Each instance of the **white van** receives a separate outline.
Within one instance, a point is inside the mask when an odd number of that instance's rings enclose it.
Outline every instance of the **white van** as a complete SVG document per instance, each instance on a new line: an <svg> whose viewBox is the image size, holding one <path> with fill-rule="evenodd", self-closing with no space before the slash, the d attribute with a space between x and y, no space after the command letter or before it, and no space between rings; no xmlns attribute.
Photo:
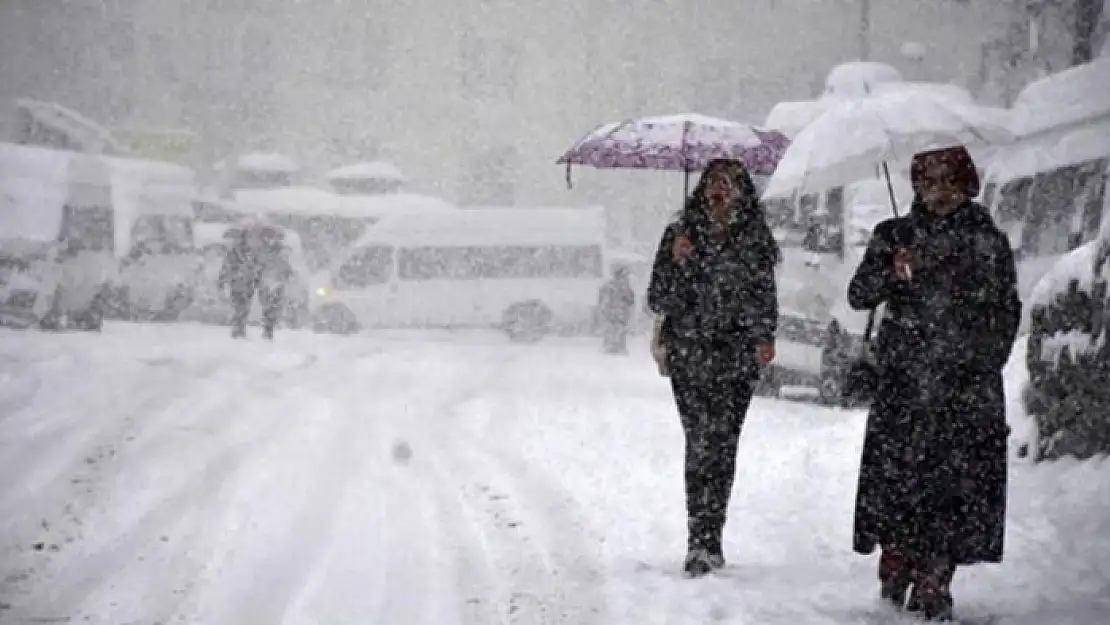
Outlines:
<svg viewBox="0 0 1110 625"><path fill-rule="evenodd" d="M1026 301L1031 295L1037 282L1064 255L1095 238L1105 214L1106 179L1110 171L1110 99L1102 86L1110 83L1110 59L1101 59L1045 77L1030 84L1016 98L1012 112L1019 138L1016 144L1001 152L986 171L981 201L990 208L995 221L1008 235L1017 260L1020 296ZM1025 306L1023 329L1028 325L1030 308Z"/></svg>
<svg viewBox="0 0 1110 625"><path fill-rule="evenodd" d="M268 221L297 232L304 247L309 268L315 272L326 268L365 233L369 227L383 217L396 213L437 213L456 209L453 205L436 197L407 193L398 193L375 196L353 196L341 195L325 189L307 186L291 186L265 189L243 189L235 191L233 209L243 214L264 218Z"/></svg>
<svg viewBox="0 0 1110 625"><path fill-rule="evenodd" d="M319 288L314 306L318 327L347 332L359 327L501 328L516 340L533 340L551 332L577 333L591 328L599 290L608 273L604 211L599 208L468 208L434 214L397 214L384 217L332 266L330 284Z"/></svg>
<svg viewBox="0 0 1110 625"><path fill-rule="evenodd" d="M39 248L33 255L31 272L39 277L38 309L48 300L52 318L86 313L96 298L100 314L131 319L170 318L188 294L187 274L181 263L192 258L192 210L189 199L193 192L192 171L172 164L87 154L0 142L0 249L21 254L31 242Z"/></svg>

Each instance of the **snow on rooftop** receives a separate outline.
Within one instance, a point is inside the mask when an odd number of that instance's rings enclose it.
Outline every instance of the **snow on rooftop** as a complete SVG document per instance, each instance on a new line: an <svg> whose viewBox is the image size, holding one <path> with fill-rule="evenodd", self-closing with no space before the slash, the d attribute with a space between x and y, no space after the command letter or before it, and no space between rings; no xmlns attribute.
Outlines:
<svg viewBox="0 0 1110 625"><path fill-rule="evenodd" d="M301 171L301 167L290 157L275 152L254 152L241 155L235 162L237 170L264 173L280 173L293 174ZM216 171L222 171L227 168L228 163L225 159L213 166Z"/></svg>
<svg viewBox="0 0 1110 625"><path fill-rule="evenodd" d="M405 177L402 171L394 164L383 161L370 161L350 164L331 170L325 174L325 178L330 181L335 180L374 180L405 181Z"/></svg>
<svg viewBox="0 0 1110 625"><path fill-rule="evenodd" d="M604 244L606 236L604 212L600 207L584 208L466 208L438 214L395 214L380 219L360 240L359 245L403 243L409 245L433 246L502 245L571 245Z"/></svg>
<svg viewBox="0 0 1110 625"><path fill-rule="evenodd" d="M401 193L378 196L342 196L321 188L306 186L297 186L275 189L247 189L235 191L235 201L240 209L261 214L276 213L309 216L333 216L349 218L377 218L397 212L441 212L455 210L455 206L439 198L419 194Z"/></svg>

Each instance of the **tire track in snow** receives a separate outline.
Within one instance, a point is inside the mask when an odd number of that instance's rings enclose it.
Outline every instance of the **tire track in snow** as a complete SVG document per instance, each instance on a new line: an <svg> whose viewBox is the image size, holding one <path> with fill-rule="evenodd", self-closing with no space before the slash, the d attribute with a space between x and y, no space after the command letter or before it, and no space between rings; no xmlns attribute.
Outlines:
<svg viewBox="0 0 1110 625"><path fill-rule="evenodd" d="M423 440L428 449L418 457L426 461L433 475L421 483L434 485L441 508L456 510L454 517L442 512L439 518L470 518L465 535L457 523L449 524L460 549L456 585L494 594L481 597L468 597L462 615L474 623L597 623L604 612L604 598L592 589L599 585L601 568L596 549L589 549L581 537L585 524L555 501L570 503L573 499L551 483L536 477L521 458L510 461L506 453L497 452L461 429L461 408L488 393L495 384L516 368L525 354L519 353L502 362L463 389L420 407L418 421L427 423L437 415L448 427L432 421L434 435ZM406 607L386 599L379 617L393 617L396 611ZM474 553L473 544L481 545L478 555ZM388 596L398 595L386 589Z"/></svg>
<svg viewBox="0 0 1110 625"><path fill-rule="evenodd" d="M351 362L338 362L332 374L316 376L328 384L311 392L302 386L306 394L328 402L328 409L289 438L293 449L282 446L269 449L270 458L258 457L253 458L258 479L241 478L243 487L236 500L257 512L257 504L267 499L265 493L272 489L287 489L295 493L295 500L283 500L283 508L291 506L297 512L260 535L260 527L243 528L242 521L251 519L250 510L242 509L243 515L231 514L230 525L241 529L223 535L224 557L214 564L198 593L206 595L197 609L196 621L286 623L320 574L330 547L334 545L334 529L339 522L339 513L351 493L353 475L357 475L366 458L359 448L366 441L360 434L362 419L347 408L354 403L351 392L337 391L336 381L351 378ZM388 363L383 357L359 358L353 367L357 375L374 375ZM268 468L283 459L307 470L294 470L292 475L283 475ZM305 411L320 412L319 406L306 406Z"/></svg>
<svg viewBox="0 0 1110 625"><path fill-rule="evenodd" d="M63 559L46 576L43 586L50 590L40 602L34 592L29 603L32 615L39 606L49 606L52 613L68 615L91 611L90 618L98 612L114 611L122 604L141 599L162 599L167 574L172 572L172 566L150 572L153 565L135 564L144 561L142 553L159 547L172 549L170 564L174 564L172 555L197 554L181 548L193 548L199 537L195 531L185 532L193 541L162 541L161 536L179 538L184 518L203 518L202 513L218 508L214 495L222 483L240 467L250 452L274 443L289 432L279 429L266 431L267 437L250 437L250 429L236 437L231 430L236 422L220 415L252 402L247 396L241 396L230 405L225 402L207 412L193 410L191 414L212 417L220 426L212 432L214 440L231 439L209 452L198 455L171 456L175 462L164 468L164 474L177 484L167 492L158 484L134 490L115 488L105 493L89 491L92 497L80 497L80 509L69 506L69 513L87 525L116 521L116 529L105 537L103 529L95 533L99 543L78 558ZM150 460L156 461L168 450L155 448L123 453L126 467L145 474L151 470ZM157 498L153 503L138 506L139 513L122 519L115 515L124 506L135 506L144 493ZM123 598L112 592L116 587L144 587L157 584L149 596L144 593ZM162 430L148 434L148 442L181 446L181 441ZM100 476L100 481L119 486L124 475ZM112 495L122 491L125 501L114 502ZM211 385L201 385L206 396L213 395ZM121 577L134 577L123 585ZM176 413L172 406L163 413ZM152 418L148 426L160 420ZM247 411L236 411L240 417ZM71 548L79 552L80 545ZM104 519L105 503L108 511Z"/></svg>

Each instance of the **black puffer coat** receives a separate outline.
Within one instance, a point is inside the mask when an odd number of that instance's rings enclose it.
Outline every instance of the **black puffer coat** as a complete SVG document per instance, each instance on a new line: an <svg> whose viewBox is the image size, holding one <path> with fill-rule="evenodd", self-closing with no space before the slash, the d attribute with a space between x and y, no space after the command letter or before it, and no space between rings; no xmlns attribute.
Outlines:
<svg viewBox="0 0 1110 625"><path fill-rule="evenodd" d="M947 217L932 216L916 202L909 216L887 220L876 226L864 258L850 284L847 295L854 309L867 309L886 302L887 312L874 341L881 374L875 400L868 417L855 510L854 549L868 554L877 546L892 546L923 558L948 558L955 564L1002 561L1006 504L1007 436L1002 370L1010 354L1021 316L1011 245L982 206L969 201ZM912 280L897 280L893 270L893 251L903 246L916 256Z"/></svg>

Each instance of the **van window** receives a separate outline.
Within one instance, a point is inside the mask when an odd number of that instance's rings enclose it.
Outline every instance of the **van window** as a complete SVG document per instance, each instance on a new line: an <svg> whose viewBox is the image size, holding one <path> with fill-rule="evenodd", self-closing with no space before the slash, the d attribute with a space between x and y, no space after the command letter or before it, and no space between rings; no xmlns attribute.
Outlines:
<svg viewBox="0 0 1110 625"><path fill-rule="evenodd" d="M1064 167L1037 174L1034 180L1029 197L1027 213L1027 226L1023 232L1022 247L1027 254L1059 254L1067 251L1076 207L1072 196L1076 167Z"/></svg>
<svg viewBox="0 0 1110 625"><path fill-rule="evenodd" d="M357 250L343 263L334 279L335 287L341 289L356 289L386 283L391 277L393 248L388 246L373 246Z"/></svg>
<svg viewBox="0 0 1110 625"><path fill-rule="evenodd" d="M1082 243L1092 240L1097 236L1103 216L1104 197L1106 192L1106 181L1110 159L1099 159L1080 163L1075 178L1075 200L1076 210L1081 223Z"/></svg>
<svg viewBox="0 0 1110 625"><path fill-rule="evenodd" d="M575 278L597 278L603 275L602 251L599 245L585 246L516 246L426 247L402 249L398 255L398 270L400 279L415 281L437 279L470 280L477 279Z"/></svg>
<svg viewBox="0 0 1110 625"><path fill-rule="evenodd" d="M999 227L1011 234L1011 239L1017 248L1015 252L1019 254L1023 253L1021 237L1028 228L1021 227L1017 230L1022 234L1015 235L1012 231L1015 226L1024 226L1027 212L1029 189L1032 184L1032 178L1020 178L1005 182L999 191L999 198L997 207L994 214Z"/></svg>
<svg viewBox="0 0 1110 625"><path fill-rule="evenodd" d="M131 256L140 255L144 253L171 254L189 253L194 249L192 219L185 217L162 215L143 215L138 217L132 227L132 247Z"/></svg>
<svg viewBox="0 0 1110 625"><path fill-rule="evenodd" d="M85 251L112 251L114 247L114 215L111 208L98 206L86 207L77 207L65 204L58 240L63 243L63 250L70 255Z"/></svg>
<svg viewBox="0 0 1110 625"><path fill-rule="evenodd" d="M982 196L982 204L989 209L992 207L997 186L995 182L992 182L985 185Z"/></svg>

